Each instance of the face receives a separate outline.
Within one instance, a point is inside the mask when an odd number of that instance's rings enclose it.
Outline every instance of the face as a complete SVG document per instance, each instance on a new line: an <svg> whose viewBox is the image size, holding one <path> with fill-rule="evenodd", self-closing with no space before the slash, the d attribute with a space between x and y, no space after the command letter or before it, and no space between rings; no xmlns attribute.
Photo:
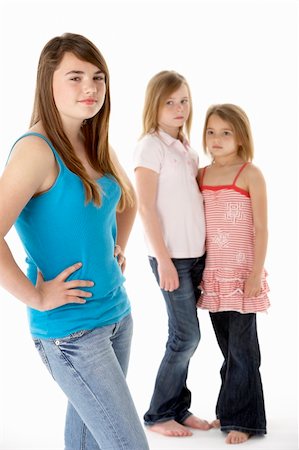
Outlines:
<svg viewBox="0 0 299 450"><path fill-rule="evenodd" d="M183 126L189 116L190 110L189 95L187 87L185 84L182 84L180 88L171 94L163 103L160 107L158 117L158 124L161 129L176 138L178 136L179 128Z"/></svg>
<svg viewBox="0 0 299 450"><path fill-rule="evenodd" d="M208 120L206 132L206 140L207 148L210 154L215 158L231 156L237 156L238 152L239 143L237 141L236 136L234 130L232 126L229 122L222 120L217 114L212 114Z"/></svg>
<svg viewBox="0 0 299 450"><path fill-rule="evenodd" d="M73 53L65 53L59 66L53 75L53 90L54 100L63 122L70 121L77 121L81 124L83 120L95 116L100 110L104 102L106 89L105 80L105 75L99 69L99 68L88 62L78 59Z"/></svg>

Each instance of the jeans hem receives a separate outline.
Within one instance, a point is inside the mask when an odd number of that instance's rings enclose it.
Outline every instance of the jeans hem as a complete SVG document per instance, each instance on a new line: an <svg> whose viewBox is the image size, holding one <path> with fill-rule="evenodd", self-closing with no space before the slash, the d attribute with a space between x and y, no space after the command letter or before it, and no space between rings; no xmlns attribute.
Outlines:
<svg viewBox="0 0 299 450"><path fill-rule="evenodd" d="M183 424L184 421L188 418L193 415L192 413L188 411L180 420L177 420L178 423Z"/></svg>
<svg viewBox="0 0 299 450"><path fill-rule="evenodd" d="M155 421L144 421L144 425L146 426L150 426L154 425L158 423L161 423L166 422L171 420L175 420L175 419L174 415L173 417L166 417L159 419Z"/></svg>
<svg viewBox="0 0 299 450"><path fill-rule="evenodd" d="M188 411L183 417L183 418L178 420L175 416L164 417L159 419L155 421L144 421L144 425L147 426L151 426L156 424L159 423L168 422L166 421L174 420L179 423L182 424L186 419L192 415L193 415L192 413Z"/></svg>
<svg viewBox="0 0 299 450"><path fill-rule="evenodd" d="M239 426L228 426L230 425L222 426L221 424L221 431L227 432L234 431L238 431L252 435L263 435L267 434L267 433L266 429L257 429Z"/></svg>

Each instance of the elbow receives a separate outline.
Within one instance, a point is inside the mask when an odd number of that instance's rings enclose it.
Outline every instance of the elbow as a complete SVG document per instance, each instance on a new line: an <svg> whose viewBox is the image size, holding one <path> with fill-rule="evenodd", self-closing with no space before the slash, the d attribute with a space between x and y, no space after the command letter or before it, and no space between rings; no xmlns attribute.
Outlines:
<svg viewBox="0 0 299 450"><path fill-rule="evenodd" d="M154 215L156 213L156 209L155 206L152 206L144 203L138 202L138 211L141 217L144 218Z"/></svg>

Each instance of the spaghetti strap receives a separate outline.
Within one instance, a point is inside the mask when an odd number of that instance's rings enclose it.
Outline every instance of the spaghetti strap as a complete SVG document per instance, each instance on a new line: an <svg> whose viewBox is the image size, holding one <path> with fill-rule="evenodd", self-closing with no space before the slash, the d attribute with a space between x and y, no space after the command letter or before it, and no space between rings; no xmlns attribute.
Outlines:
<svg viewBox="0 0 299 450"><path fill-rule="evenodd" d="M205 166L202 170L199 182L200 187L201 186L203 185L203 181L206 170L206 168L209 166Z"/></svg>
<svg viewBox="0 0 299 450"><path fill-rule="evenodd" d="M251 163L247 162L243 164L237 173L235 177L232 185L234 186L235 185L238 178L240 174L247 165Z"/></svg>

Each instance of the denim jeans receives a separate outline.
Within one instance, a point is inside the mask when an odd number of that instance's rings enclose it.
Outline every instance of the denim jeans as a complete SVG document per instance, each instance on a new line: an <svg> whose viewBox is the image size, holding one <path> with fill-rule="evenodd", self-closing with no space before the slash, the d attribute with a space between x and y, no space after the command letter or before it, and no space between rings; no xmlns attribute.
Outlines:
<svg viewBox="0 0 299 450"><path fill-rule="evenodd" d="M162 291L166 304L168 316L168 339L164 356L160 365L156 379L155 386L149 409L144 416L145 425L149 425L173 419L180 423L190 416L191 393L187 387L186 383L190 359L197 347L200 339L200 332L196 304L200 294L199 285L201 281L205 260L205 254L203 257L180 259L172 259L178 273L180 285L174 292ZM149 256L151 267L159 284L157 260Z"/></svg>
<svg viewBox="0 0 299 450"><path fill-rule="evenodd" d="M91 330L78 332L64 338L54 339L34 339L35 345L38 350L43 361L54 379L65 393L69 400L66 419L65 434L65 450L149 450L147 440L133 403L125 378L127 371L132 333L132 319L130 314L117 324L102 327Z"/></svg>
<svg viewBox="0 0 299 450"><path fill-rule="evenodd" d="M224 357L224 362L220 371L222 383L217 402L216 409L216 415L220 422L222 431L228 431L235 430L245 432L252 434L266 434L266 422L263 391L261 378L259 370L261 359L257 334L256 319L256 314L252 313L247 314L243 314L233 311L210 313L212 323L218 343Z"/></svg>

